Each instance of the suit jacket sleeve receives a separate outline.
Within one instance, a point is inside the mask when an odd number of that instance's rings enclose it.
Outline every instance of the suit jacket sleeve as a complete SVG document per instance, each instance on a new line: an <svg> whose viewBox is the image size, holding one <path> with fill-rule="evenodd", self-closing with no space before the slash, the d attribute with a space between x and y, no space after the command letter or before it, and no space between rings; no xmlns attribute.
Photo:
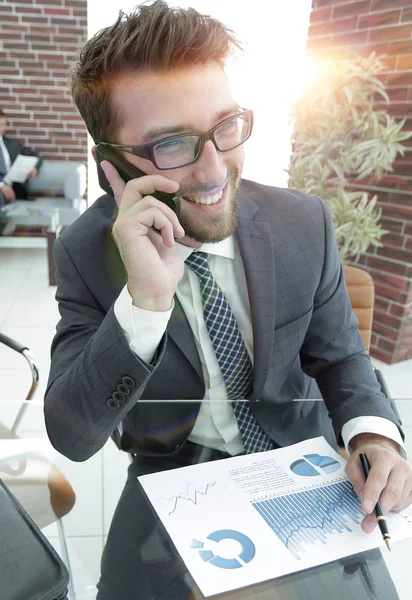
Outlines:
<svg viewBox="0 0 412 600"><path fill-rule="evenodd" d="M5 138L5 143L9 152L11 161L13 163L19 154L27 156L33 156L38 157L39 161L36 164L36 168L39 170L43 160L40 154L29 146L24 146L19 140L12 138Z"/></svg>
<svg viewBox="0 0 412 600"><path fill-rule="evenodd" d="M389 419L399 427L400 423L391 406L390 402L381 391L368 356L364 352L365 348L358 327L358 321L352 310L346 288L346 284L337 246L330 212L325 203L319 199L323 210L324 220L324 267L315 297L313 315L300 353L303 372L316 379L327 407L339 444L343 445L341 431L344 424L352 418L366 415L383 417Z"/></svg>
<svg viewBox="0 0 412 600"><path fill-rule="evenodd" d="M54 246L57 284L57 298L61 317L51 349L52 358L50 374L44 402L46 426L51 443L60 452L76 462L86 460L101 448L126 414L136 403L142 394L147 382L154 372L162 357L166 343L164 335L153 364L149 365L141 360L131 351L123 331L114 314L113 305L106 315L82 279L62 241L58 238ZM116 410L106 404L125 376L131 377L137 385Z"/></svg>

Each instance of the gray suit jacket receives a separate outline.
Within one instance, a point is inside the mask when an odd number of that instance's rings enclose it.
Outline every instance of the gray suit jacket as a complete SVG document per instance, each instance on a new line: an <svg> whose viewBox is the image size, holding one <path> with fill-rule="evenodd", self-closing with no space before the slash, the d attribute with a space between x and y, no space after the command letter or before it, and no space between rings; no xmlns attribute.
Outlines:
<svg viewBox="0 0 412 600"><path fill-rule="evenodd" d="M264 430L281 446L319 435L341 444L340 433L343 425L352 418L364 415L382 416L399 423L377 382L364 348L348 298L329 211L322 200L298 191L268 187L244 180L238 194L237 237L245 269L250 300L254 340L254 386L249 399L256 418ZM61 317L52 347L51 371L45 399L45 417L50 440L59 451L74 460L85 460L99 450L122 420L124 431L120 444L123 449L149 456L170 455L179 451L194 425L205 390L200 361L190 327L178 301L153 363L148 365L132 353L114 314L113 305L126 281L126 274L110 233L116 207L112 197L105 195L98 200L56 240L57 296ZM136 386L119 402L113 402L112 395L125 377ZM294 398L324 398L324 403L291 402ZM173 399L199 399L199 403L174 403ZM154 403L142 403L139 399L154 399Z"/></svg>

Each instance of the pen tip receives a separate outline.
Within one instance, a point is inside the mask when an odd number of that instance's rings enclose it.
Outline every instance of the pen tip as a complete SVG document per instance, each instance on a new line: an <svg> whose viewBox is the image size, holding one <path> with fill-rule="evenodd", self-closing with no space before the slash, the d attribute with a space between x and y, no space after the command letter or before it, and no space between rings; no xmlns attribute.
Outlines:
<svg viewBox="0 0 412 600"><path fill-rule="evenodd" d="M385 541L386 544L389 551L391 551L391 543L390 539L386 538Z"/></svg>

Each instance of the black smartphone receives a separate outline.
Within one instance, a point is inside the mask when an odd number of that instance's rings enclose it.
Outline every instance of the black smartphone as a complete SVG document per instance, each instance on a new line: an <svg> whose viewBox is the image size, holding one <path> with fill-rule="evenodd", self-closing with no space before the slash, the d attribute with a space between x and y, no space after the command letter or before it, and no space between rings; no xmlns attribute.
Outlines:
<svg viewBox="0 0 412 600"><path fill-rule="evenodd" d="M119 155L113 148L99 144L95 146L95 151L97 162L98 178L100 187L109 195L113 196L113 191L100 165L101 161L106 160L110 162L117 170L119 174L126 183L132 179L138 178L146 175L146 174ZM175 195L160 191L157 191L150 195L169 206L176 214L179 219L180 216L180 198Z"/></svg>

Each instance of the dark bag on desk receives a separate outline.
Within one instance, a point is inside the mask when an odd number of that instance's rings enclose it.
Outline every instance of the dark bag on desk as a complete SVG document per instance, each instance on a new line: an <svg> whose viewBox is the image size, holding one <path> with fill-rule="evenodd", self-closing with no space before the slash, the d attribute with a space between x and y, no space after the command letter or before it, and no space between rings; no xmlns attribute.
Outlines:
<svg viewBox="0 0 412 600"><path fill-rule="evenodd" d="M69 577L66 567L56 552L1 479L0 481L0 600L67 600L67 589Z"/></svg>

